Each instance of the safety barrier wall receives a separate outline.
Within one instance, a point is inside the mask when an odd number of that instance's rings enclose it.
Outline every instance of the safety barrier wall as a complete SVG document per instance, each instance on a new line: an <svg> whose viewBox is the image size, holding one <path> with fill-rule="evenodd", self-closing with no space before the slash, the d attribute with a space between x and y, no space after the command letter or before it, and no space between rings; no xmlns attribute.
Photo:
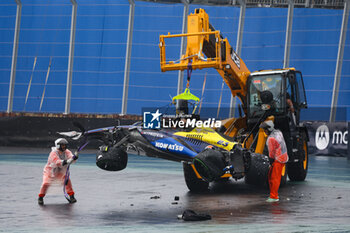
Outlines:
<svg viewBox="0 0 350 233"><path fill-rule="evenodd" d="M0 146L25 147L51 147L55 139L60 136L56 132L64 132L73 130L80 131L72 124L77 121L87 129L92 129L112 126L133 124L137 121L143 121L141 116L100 115L74 114L65 115L59 114L0 114ZM309 141L308 146L309 154L346 157L350 158L349 138L348 129L350 122L338 122L334 123L315 121L306 121L302 123L308 128ZM70 140L71 146L76 146L76 142ZM92 147L96 146L93 143Z"/></svg>
<svg viewBox="0 0 350 233"><path fill-rule="evenodd" d="M333 123L316 121L314 122L304 122L304 125L308 128L309 142L309 154L338 156L347 157L348 151L348 133L349 127L348 129L349 122L337 122Z"/></svg>
<svg viewBox="0 0 350 233"><path fill-rule="evenodd" d="M77 10L70 113L87 113L108 114L121 113L125 69L129 13L130 5L128 0L87 0L77 2ZM20 27L15 85L14 84L13 112L33 112L62 113L65 109L72 3L68 0L41 1L37 0L22 0L22 15ZM170 102L169 95L174 96L177 92L178 71L164 73L160 72L158 39L160 34L181 33L184 4L165 4L135 1L135 8L130 66L128 103L127 114L141 114L141 107L163 106ZM303 72L309 108L330 108L331 102L343 13L342 9L295 8L293 22L289 65ZM279 68L283 66L285 39L288 8L269 8L246 8L241 56L251 70ZM7 111L14 31L16 16L16 4L14 0L2 0L0 6L0 111ZM192 93L200 97L205 77L206 83L203 98L203 107L216 107L221 100L221 107L230 107L230 91L214 69L193 71L190 88ZM231 46L235 48L237 35L240 7L189 5L189 13L193 12L195 8L204 8L209 15L211 24L229 39ZM339 92L338 107L346 109L347 115L337 115L336 121L350 121L350 36L347 35L345 45ZM180 41L175 40L168 45L169 56L175 59L180 57ZM313 114L310 120L327 120L330 112L325 112L321 115ZM350 28L349 23L346 32Z"/></svg>
<svg viewBox="0 0 350 233"><path fill-rule="evenodd" d="M0 146L13 147L35 147L48 148L52 146L55 139L61 136L56 132L78 131L82 131L74 126L72 122L79 122L86 130L119 125L129 125L141 120L141 117L137 116L102 115L71 114L67 115L59 114L4 114L0 114ZM69 140L71 146L77 146L77 141Z"/></svg>
<svg viewBox="0 0 350 233"><path fill-rule="evenodd" d="M348 140L347 149L347 157L350 161L350 145L349 141L350 137L349 133L347 135ZM348 130L349 132L350 127L350 122L348 122Z"/></svg>

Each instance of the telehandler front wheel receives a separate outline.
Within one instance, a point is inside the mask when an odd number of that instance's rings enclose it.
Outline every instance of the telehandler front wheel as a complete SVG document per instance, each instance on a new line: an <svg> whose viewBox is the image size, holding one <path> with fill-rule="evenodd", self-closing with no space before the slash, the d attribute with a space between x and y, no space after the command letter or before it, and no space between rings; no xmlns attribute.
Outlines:
<svg viewBox="0 0 350 233"><path fill-rule="evenodd" d="M307 175L308 167L309 156L308 155L308 149L307 138L305 133L302 133L301 137L298 142L302 144L297 148L301 148L301 150L299 156L299 160L298 162L288 163L288 176L291 181L304 181Z"/></svg>
<svg viewBox="0 0 350 233"><path fill-rule="evenodd" d="M288 170L287 166L287 165L283 167L285 168L283 168L281 177L280 186L281 187L285 186L287 182L287 172L288 174L287 170Z"/></svg>

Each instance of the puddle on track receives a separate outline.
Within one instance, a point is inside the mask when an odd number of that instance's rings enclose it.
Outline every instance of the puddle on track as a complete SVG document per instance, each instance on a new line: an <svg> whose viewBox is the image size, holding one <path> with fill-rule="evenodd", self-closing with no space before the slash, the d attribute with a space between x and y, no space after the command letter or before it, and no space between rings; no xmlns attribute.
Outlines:
<svg viewBox="0 0 350 233"><path fill-rule="evenodd" d="M0 177L2 194L0 198L0 232L61 232L65 231L74 232L182 232L220 232L224 231L255 232L350 232L350 164L347 158L310 156L309 172L305 182L288 182L286 186L280 189L281 202L272 204L265 202L269 190L247 185L242 181L234 181L212 184L209 192L200 194L189 193L184 181L181 163L152 158L130 155L127 169L119 172L109 172L101 170L95 166L95 156L90 154L81 154L77 164L71 166L71 178L78 202L72 205L67 203L60 187L53 187L45 198L45 206L37 205L37 196L42 180L42 171L47 159L47 154L7 154L0 155ZM199 213L207 213L212 216L212 220L200 222L185 222L176 218L186 209L191 209ZM174 201L174 196L179 196L180 200ZM150 199L157 195L159 199Z"/></svg>

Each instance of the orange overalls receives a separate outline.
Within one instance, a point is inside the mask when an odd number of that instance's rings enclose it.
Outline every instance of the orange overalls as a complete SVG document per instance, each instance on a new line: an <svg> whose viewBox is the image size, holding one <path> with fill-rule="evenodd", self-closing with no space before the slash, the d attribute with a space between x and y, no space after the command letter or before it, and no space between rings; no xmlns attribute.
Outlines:
<svg viewBox="0 0 350 233"><path fill-rule="evenodd" d="M44 167L43 174L43 182L40 190L39 197L44 197L53 180L60 180L63 184L65 179L65 175L67 170L67 164L63 166L62 167L62 162L69 159L73 157L73 155L71 151L67 149L63 152L60 151L53 147L48 159L46 166ZM66 187L66 191L69 196L74 195L74 193L70 179L69 179L67 184Z"/></svg>
<svg viewBox="0 0 350 233"><path fill-rule="evenodd" d="M283 169L288 160L287 148L281 131L276 129L271 132L271 133L268 138L266 143L268 147L269 153L269 157L273 159L274 159L274 161L270 168L268 176L269 185L270 189L270 198L277 199L279 199L278 192L278 191L280 184Z"/></svg>

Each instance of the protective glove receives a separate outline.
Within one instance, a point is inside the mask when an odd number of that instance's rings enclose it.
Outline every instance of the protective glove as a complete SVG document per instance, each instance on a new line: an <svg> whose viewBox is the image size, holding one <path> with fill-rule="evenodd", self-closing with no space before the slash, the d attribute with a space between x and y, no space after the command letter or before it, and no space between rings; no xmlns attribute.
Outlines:
<svg viewBox="0 0 350 233"><path fill-rule="evenodd" d="M79 154L77 150L74 154L73 159L76 160L79 158Z"/></svg>
<svg viewBox="0 0 350 233"><path fill-rule="evenodd" d="M67 160L62 160L62 166L65 166L67 164Z"/></svg>
<svg viewBox="0 0 350 233"><path fill-rule="evenodd" d="M275 159L269 157L270 166L271 165L272 165L275 160Z"/></svg>
<svg viewBox="0 0 350 233"><path fill-rule="evenodd" d="M75 159L71 158L67 160L67 164L71 164L74 160Z"/></svg>

